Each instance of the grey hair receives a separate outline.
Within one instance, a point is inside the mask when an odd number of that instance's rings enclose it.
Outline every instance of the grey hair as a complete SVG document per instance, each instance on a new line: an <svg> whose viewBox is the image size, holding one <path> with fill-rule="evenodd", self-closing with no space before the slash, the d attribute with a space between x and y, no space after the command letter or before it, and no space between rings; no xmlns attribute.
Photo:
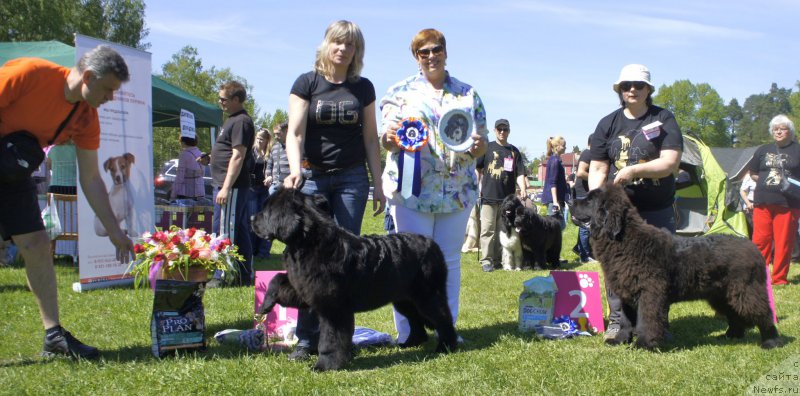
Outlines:
<svg viewBox="0 0 800 396"><path fill-rule="evenodd" d="M78 71L82 73L87 70L91 71L96 79L101 79L110 73L112 74L122 82L127 82L130 78L128 67L123 57L117 52L109 46L105 45L101 45L86 53L81 57L76 66Z"/></svg>
<svg viewBox="0 0 800 396"><path fill-rule="evenodd" d="M795 136L795 127L793 121L783 114L779 114L772 118L769 124L768 133L771 135L774 127L781 125L787 125L792 135Z"/></svg>

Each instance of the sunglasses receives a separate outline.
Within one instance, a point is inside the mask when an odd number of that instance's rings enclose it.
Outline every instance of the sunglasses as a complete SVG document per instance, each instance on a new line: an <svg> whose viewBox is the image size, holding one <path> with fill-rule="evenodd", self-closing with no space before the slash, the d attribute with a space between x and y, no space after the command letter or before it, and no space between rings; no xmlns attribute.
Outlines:
<svg viewBox="0 0 800 396"><path fill-rule="evenodd" d="M647 83L640 81L624 81L619 84L619 88L623 91L629 91L631 87L635 88L637 90L643 90Z"/></svg>
<svg viewBox="0 0 800 396"><path fill-rule="evenodd" d="M508 133L511 130L508 128L496 128L498 132Z"/></svg>
<svg viewBox="0 0 800 396"><path fill-rule="evenodd" d="M438 45L431 48L427 48L419 49L416 52L418 57L423 58L427 58L431 56L431 54L436 55L440 55L442 54L444 50L443 46L439 45Z"/></svg>

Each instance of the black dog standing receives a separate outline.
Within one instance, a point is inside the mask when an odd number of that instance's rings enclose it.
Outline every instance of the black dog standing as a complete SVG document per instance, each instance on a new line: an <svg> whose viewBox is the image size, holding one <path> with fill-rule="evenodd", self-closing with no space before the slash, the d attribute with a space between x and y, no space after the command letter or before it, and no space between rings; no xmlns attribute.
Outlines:
<svg viewBox="0 0 800 396"><path fill-rule="evenodd" d="M562 244L561 213L557 212L551 216L541 216L533 209L528 208L513 194L506 197L500 206L501 214L505 229L513 228L517 230L522 248L525 263L533 263L535 269L541 269L547 266L551 269L557 269L560 265L560 255Z"/></svg>
<svg viewBox="0 0 800 396"><path fill-rule="evenodd" d="M591 245L600 261L608 287L619 296L629 317L635 320L636 347L656 349L664 339L670 304L679 301L706 300L719 313L727 317L729 327L725 335L732 338L742 338L749 327L757 326L761 335L761 346L766 349L783 346L773 319L766 290L766 274L763 258L757 248L750 241L730 235L717 234L692 238L675 236L644 222L622 188L609 182L605 187L591 191L584 200L574 201L572 213L573 223L591 228Z"/></svg>
<svg viewBox="0 0 800 396"><path fill-rule="evenodd" d="M447 269L441 249L431 239L415 234L401 233L383 236L357 236L338 226L331 217L326 200L321 196L310 196L293 189L280 189L267 199L261 212L253 217L253 231L262 238L279 240L287 245L283 258L287 274L274 277L270 283L263 303L258 312L268 313L276 303L284 306L302 308L309 307L318 315L320 323L319 358L314 368L321 371L341 369L350 359L355 312L367 311L392 303L397 310L409 319L411 334L402 347L418 346L427 340L426 326L435 329L438 335L437 352L455 352L457 336L447 302L446 287Z"/></svg>

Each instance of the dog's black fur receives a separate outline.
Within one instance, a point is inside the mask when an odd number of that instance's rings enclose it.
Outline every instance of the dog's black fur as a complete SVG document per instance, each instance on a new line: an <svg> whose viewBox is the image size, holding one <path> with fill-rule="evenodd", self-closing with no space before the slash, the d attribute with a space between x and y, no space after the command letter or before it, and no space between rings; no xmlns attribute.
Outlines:
<svg viewBox="0 0 800 396"><path fill-rule="evenodd" d="M268 313L275 304L301 308L309 307L318 315L320 322L319 357L315 370L339 370L349 361L354 327L354 313L375 309L390 303L409 320L410 335L402 347L417 346L427 340L426 326L436 329L438 336L437 352L456 351L457 337L448 305L446 287L447 269L442 252L434 240L415 234L401 233L383 236L358 236L338 226L331 217L327 202L324 197L306 195L294 189L280 189L266 200L262 211L253 217L252 228L260 238L280 240L287 245L283 257L287 275L273 277L259 312Z"/></svg>
<svg viewBox="0 0 800 396"><path fill-rule="evenodd" d="M719 313L727 317L729 327L725 335L732 338L742 338L747 329L755 325L760 331L762 349L774 348L783 345L775 326L766 291L766 274L764 260L757 248L748 240L729 235L716 234L692 238L675 236L665 230L646 224L630 201L623 188L610 183L600 189L591 191L584 200L574 201L571 206L573 223L590 227L592 249L601 263L607 287L620 297L627 311L634 315L636 340L635 346L648 349L655 349L662 343L668 324L669 305L674 302L705 299ZM616 341L628 343L632 334L619 334Z"/></svg>
<svg viewBox="0 0 800 396"><path fill-rule="evenodd" d="M506 197L500 207L503 226L507 229L512 227L517 230L522 246L523 254L525 263L533 263L536 269L546 268L555 269L560 266L560 255L562 244L562 232L560 218L560 213L549 216L542 216L537 213L536 209L528 208L513 194Z"/></svg>

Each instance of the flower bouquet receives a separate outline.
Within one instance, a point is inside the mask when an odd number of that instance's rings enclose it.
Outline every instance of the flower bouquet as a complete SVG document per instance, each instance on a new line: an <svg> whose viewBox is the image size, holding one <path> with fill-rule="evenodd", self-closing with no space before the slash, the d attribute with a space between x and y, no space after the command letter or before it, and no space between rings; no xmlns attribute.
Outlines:
<svg viewBox="0 0 800 396"><path fill-rule="evenodd" d="M162 276L179 275L184 279L189 279L189 269L201 269L209 275L219 270L225 280L231 279L238 271L237 261L244 261L243 257L238 252L238 247L232 244L230 240L223 235L208 234L204 231L193 228L185 230L173 225L168 231L146 232L142 235L138 243L134 245L135 258L128 270L134 277L135 286L149 283L154 286L156 280Z"/></svg>

